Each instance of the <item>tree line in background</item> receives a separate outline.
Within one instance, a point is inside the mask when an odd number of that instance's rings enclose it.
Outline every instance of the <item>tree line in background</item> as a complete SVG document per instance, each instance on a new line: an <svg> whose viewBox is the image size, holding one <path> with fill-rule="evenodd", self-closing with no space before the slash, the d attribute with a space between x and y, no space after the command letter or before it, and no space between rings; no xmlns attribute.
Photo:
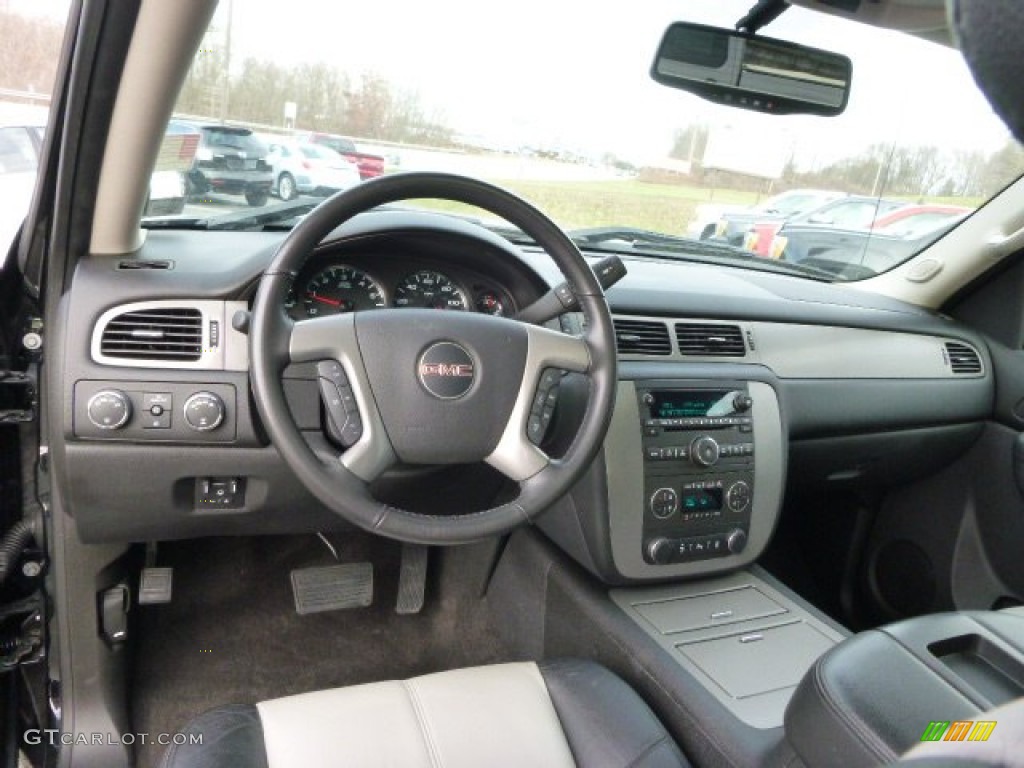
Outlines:
<svg viewBox="0 0 1024 768"><path fill-rule="evenodd" d="M850 194L910 196L988 198L995 194L1024 173L1024 148L1010 137L1001 149L988 153L977 150L945 151L936 146L920 145L897 146L875 142L859 153L810 170L800 170L792 156L786 164L780 182L785 188L818 187L837 188ZM673 158L689 161L695 166L692 175L699 176L710 170L702 168L702 160L713 130L707 125L694 124L677 132L671 154Z"/></svg>
<svg viewBox="0 0 1024 768"><path fill-rule="evenodd" d="M285 127L285 104L293 102L296 110L293 128L399 142L447 146L452 144L453 132L440 114L428 112L417 93L399 88L377 74L363 74L356 77L322 62L287 67L268 59L248 57L238 66L230 66L222 31L211 27L189 72L176 106L176 112L238 122Z"/></svg>
<svg viewBox="0 0 1024 768"><path fill-rule="evenodd" d="M57 62L56 52L60 50L64 29L62 24L48 19L21 16L12 12L0 12L0 88L48 95L52 92Z"/></svg>

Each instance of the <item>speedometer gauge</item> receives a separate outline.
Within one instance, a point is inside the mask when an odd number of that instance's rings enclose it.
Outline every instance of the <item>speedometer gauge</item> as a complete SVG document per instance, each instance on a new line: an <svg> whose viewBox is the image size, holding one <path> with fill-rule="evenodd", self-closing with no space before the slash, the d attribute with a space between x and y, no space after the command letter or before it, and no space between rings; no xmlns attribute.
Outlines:
<svg viewBox="0 0 1024 768"><path fill-rule="evenodd" d="M395 306L402 308L429 308L447 310L465 311L469 309L469 302L464 292L454 284L450 278L438 272L426 270L408 276L399 283L395 291Z"/></svg>
<svg viewBox="0 0 1024 768"><path fill-rule="evenodd" d="M386 306L383 290L375 281L362 271L348 266L336 265L326 268L309 279L297 292L297 302L291 314L301 317L312 317L378 308Z"/></svg>

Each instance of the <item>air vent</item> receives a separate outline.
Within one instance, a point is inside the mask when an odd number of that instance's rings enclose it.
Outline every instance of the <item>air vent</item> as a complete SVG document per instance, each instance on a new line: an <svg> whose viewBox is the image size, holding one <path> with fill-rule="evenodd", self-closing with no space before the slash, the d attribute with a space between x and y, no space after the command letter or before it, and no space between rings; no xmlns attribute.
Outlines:
<svg viewBox="0 0 1024 768"><path fill-rule="evenodd" d="M674 326L679 351L682 356L731 357L744 357L747 351L740 327L731 325L685 323L679 323Z"/></svg>
<svg viewBox="0 0 1024 768"><path fill-rule="evenodd" d="M982 365L978 352L973 348L965 344L950 342L946 342L945 348L953 374L978 374L982 372Z"/></svg>
<svg viewBox="0 0 1024 768"><path fill-rule="evenodd" d="M614 317L614 324L618 354L636 354L658 356L667 356L671 354L671 344L667 326L664 322L652 321L626 320Z"/></svg>
<svg viewBox="0 0 1024 768"><path fill-rule="evenodd" d="M135 270L169 270L173 268L173 262L169 260L120 260L117 265L117 269L130 271Z"/></svg>
<svg viewBox="0 0 1024 768"><path fill-rule="evenodd" d="M155 308L126 312L111 319L104 328L101 340L101 353L107 357L140 360L183 361L197 361L201 359L203 335L201 312L197 309L182 308Z"/></svg>

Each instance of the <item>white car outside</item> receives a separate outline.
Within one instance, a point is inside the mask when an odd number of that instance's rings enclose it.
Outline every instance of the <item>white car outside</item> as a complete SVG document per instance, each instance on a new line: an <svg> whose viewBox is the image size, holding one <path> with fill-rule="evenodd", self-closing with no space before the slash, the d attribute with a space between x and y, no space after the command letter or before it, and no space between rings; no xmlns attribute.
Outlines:
<svg viewBox="0 0 1024 768"><path fill-rule="evenodd" d="M272 140L268 141L270 152L266 159L272 166L274 177L272 191L283 200L292 200L300 194L325 196L354 186L361 181L358 166L355 162L326 147L306 142Z"/></svg>

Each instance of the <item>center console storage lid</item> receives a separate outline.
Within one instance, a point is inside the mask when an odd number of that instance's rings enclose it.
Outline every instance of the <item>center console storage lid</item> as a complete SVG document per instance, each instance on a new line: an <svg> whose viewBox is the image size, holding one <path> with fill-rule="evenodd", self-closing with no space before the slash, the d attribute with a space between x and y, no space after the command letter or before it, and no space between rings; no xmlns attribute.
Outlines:
<svg viewBox="0 0 1024 768"><path fill-rule="evenodd" d="M806 765L878 766L889 763L920 742L932 724L957 725L959 721L976 721L982 713L1024 695L1024 612L1006 611L944 614L917 618L858 634L829 650L811 667L795 691L785 714L786 737Z"/></svg>

